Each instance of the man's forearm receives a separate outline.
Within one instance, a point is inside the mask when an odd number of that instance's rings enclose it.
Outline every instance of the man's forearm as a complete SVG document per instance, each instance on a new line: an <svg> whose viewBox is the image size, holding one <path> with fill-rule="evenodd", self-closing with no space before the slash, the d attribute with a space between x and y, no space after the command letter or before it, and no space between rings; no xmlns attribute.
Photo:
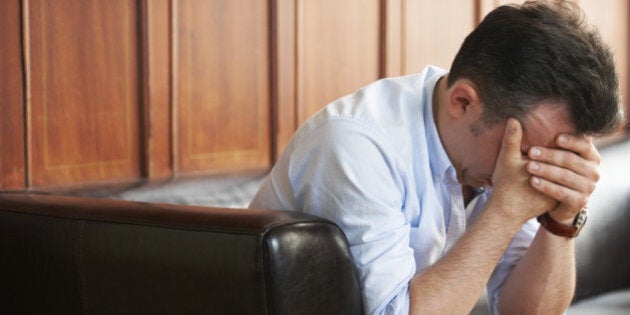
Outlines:
<svg viewBox="0 0 630 315"><path fill-rule="evenodd" d="M510 242L522 225L518 220L511 220L502 216L499 212L486 208L453 248L441 259L432 266L414 277L410 284L410 314L465 314L471 311L482 292L499 259L503 254Z"/></svg>
<svg viewBox="0 0 630 315"><path fill-rule="evenodd" d="M574 240L554 235L541 227L527 252L506 280L501 290L499 298L499 307L502 314L562 314L570 304L575 290L575 257Z"/></svg>

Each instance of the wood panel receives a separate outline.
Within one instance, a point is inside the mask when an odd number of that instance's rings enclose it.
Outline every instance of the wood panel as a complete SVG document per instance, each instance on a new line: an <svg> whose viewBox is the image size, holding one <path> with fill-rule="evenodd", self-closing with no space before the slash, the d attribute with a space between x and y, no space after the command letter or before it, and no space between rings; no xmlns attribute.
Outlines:
<svg viewBox="0 0 630 315"><path fill-rule="evenodd" d="M421 0L403 0L402 31L402 58L401 65L403 74L417 73L429 64L449 69L454 58L465 38L473 29L476 24L475 1L471 0L466 1L458 0L427 1Z"/></svg>
<svg viewBox="0 0 630 315"><path fill-rule="evenodd" d="M143 114L142 121L144 130L143 135L143 164L145 168L142 175L150 179L165 179L173 176L172 165L172 134L171 82L170 53L172 48L170 39L171 35L170 21L171 17L170 0L142 0L142 62Z"/></svg>
<svg viewBox="0 0 630 315"><path fill-rule="evenodd" d="M382 34L381 51L383 53L382 61L383 77L389 77L399 76L404 73L403 64L403 47L402 45L403 41L404 17L403 19L404 0L385 0L382 8L381 17L385 20L380 23L385 28L381 30Z"/></svg>
<svg viewBox="0 0 630 315"><path fill-rule="evenodd" d="M380 45L381 41L381 3L377 0L324 0L318 1L298 0L296 5L297 25L296 33L297 57L297 71L296 75L297 93L296 99L298 123L302 122L328 103L365 85L378 79L381 75Z"/></svg>
<svg viewBox="0 0 630 315"><path fill-rule="evenodd" d="M272 20L274 32L271 37L272 51L272 95L273 135L275 142L273 161L277 160L297 128L299 121L297 116L296 93L296 0L274 0L272 10Z"/></svg>
<svg viewBox="0 0 630 315"><path fill-rule="evenodd" d="M25 180L23 117L23 103L21 43L20 34L21 30L20 19L20 5L19 0L0 1L0 42L2 46L0 50L0 72L2 76L2 82L0 86L0 189L15 189L24 188Z"/></svg>
<svg viewBox="0 0 630 315"><path fill-rule="evenodd" d="M139 157L138 108L139 101L138 84L138 10L135 2L124 0L101 1L43 0L24 0L25 39L28 101L27 108L29 179L32 187L91 183L95 182L132 180L140 177Z"/></svg>
<svg viewBox="0 0 630 315"><path fill-rule="evenodd" d="M174 92L176 146L176 172L182 173L243 170L248 169L264 169L270 166L271 147L270 134L270 75L269 71L270 53L270 41L269 2L256 0L227 0L205 1L181 0L173 2L174 16Z"/></svg>
<svg viewBox="0 0 630 315"><path fill-rule="evenodd" d="M0 70L5 74L0 92L0 189L13 189L167 178L181 174L228 172L253 169L266 169L282 151L299 124L330 102L382 77L416 73L429 63L449 69L451 61L464 38L487 12L508 0L454 0L436 1L414 0L125 0L6 0L0 2L1 49ZM625 104L629 96L630 4L623 0L612 0L602 7L596 0L579 0L590 22L597 26L615 53Z"/></svg>

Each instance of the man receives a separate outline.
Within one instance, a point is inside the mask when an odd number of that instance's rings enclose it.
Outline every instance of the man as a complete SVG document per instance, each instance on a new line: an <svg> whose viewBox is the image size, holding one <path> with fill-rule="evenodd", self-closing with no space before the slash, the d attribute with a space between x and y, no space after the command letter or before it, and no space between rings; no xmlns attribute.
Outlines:
<svg viewBox="0 0 630 315"><path fill-rule="evenodd" d="M325 217L337 223L347 236L361 280L366 314L467 314L487 285L491 311L496 314L559 314L569 306L575 288L574 237L584 218L582 213L598 179L599 155L592 142L592 137L613 132L621 123L617 80L611 55L597 34L584 26L578 12L566 2L502 6L491 12L465 40L449 72L430 66L417 75L380 80L332 103L301 126L253 200L250 207L301 211ZM545 227L539 229L538 216Z"/></svg>

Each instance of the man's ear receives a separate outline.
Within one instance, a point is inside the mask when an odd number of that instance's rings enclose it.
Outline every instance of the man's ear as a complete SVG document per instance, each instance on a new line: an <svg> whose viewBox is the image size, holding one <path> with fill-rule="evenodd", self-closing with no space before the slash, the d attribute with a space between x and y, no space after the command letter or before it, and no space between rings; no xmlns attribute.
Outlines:
<svg viewBox="0 0 630 315"><path fill-rule="evenodd" d="M477 86L473 82L468 79L458 79L449 89L449 104L448 109L451 116L455 118L461 118L466 112L475 107L476 106L470 107L472 105L480 106L480 97Z"/></svg>

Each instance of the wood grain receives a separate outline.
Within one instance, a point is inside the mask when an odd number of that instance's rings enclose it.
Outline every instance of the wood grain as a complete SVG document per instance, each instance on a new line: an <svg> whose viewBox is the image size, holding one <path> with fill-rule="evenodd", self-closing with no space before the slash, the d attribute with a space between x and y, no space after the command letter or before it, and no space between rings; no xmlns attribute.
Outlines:
<svg viewBox="0 0 630 315"><path fill-rule="evenodd" d="M170 39L171 35L170 21L172 17L168 0L142 0L142 20L143 24L142 35L142 67L143 115L142 119L143 125L143 175L149 179L165 179L173 176L172 143L171 74L170 60L172 47Z"/></svg>
<svg viewBox="0 0 630 315"><path fill-rule="evenodd" d="M297 115L296 96L296 24L296 0L275 0L272 9L272 14L275 33L272 34L273 55L272 58L272 70L273 74L271 83L273 91L272 104L274 107L272 112L273 116L275 144L274 153L274 161L277 160L290 140L299 123Z"/></svg>
<svg viewBox="0 0 630 315"><path fill-rule="evenodd" d="M314 1L298 0L296 9L297 13L296 41L297 49L297 100L296 100L298 123L301 123L331 101L353 92L365 85L380 78L380 38L380 17L381 3L377 0L349 0L345 1L329 0Z"/></svg>
<svg viewBox="0 0 630 315"><path fill-rule="evenodd" d="M26 80L32 95L28 103L29 149L29 184L33 187L112 181L134 180L140 178L139 157L139 135L138 49L137 10L136 3L124 0L106 1L76 1L66 0L54 1L30 0L26 2L28 30L25 34L25 42L30 53L26 64L30 75Z"/></svg>
<svg viewBox="0 0 630 315"><path fill-rule="evenodd" d="M0 72L2 76L2 82L0 86L0 189L20 189L25 187L24 136L23 113L23 86L21 38L20 2L16 0L0 1L0 40L1 46L0 51Z"/></svg>
<svg viewBox="0 0 630 315"><path fill-rule="evenodd" d="M403 74L417 73L429 64L449 69L454 58L465 38L473 29L476 24L475 17L475 1L447 0L437 1L403 0L404 7L403 12L402 49L402 64Z"/></svg>
<svg viewBox="0 0 630 315"><path fill-rule="evenodd" d="M180 0L174 2L175 52L173 57L174 67L174 103L176 114L176 165L178 173L219 172L253 169L267 169L270 165L271 150L270 119L270 51L269 40L270 36L269 5L266 1L237 0L203 1Z"/></svg>
<svg viewBox="0 0 630 315"><path fill-rule="evenodd" d="M267 170L281 153L300 124L328 103L380 78L415 73L428 64L448 68L463 39L483 16L498 5L515 1L503 0L454 0L434 1L412 0L220 0L206 1L184 0L54 0L0 0L0 70L4 74L0 90L0 189L17 189L162 179L189 174L227 173L248 170ZM598 27L615 54L623 101L629 111L630 75L630 4L623 0L609 0L604 7L597 0L578 0L589 21Z"/></svg>

